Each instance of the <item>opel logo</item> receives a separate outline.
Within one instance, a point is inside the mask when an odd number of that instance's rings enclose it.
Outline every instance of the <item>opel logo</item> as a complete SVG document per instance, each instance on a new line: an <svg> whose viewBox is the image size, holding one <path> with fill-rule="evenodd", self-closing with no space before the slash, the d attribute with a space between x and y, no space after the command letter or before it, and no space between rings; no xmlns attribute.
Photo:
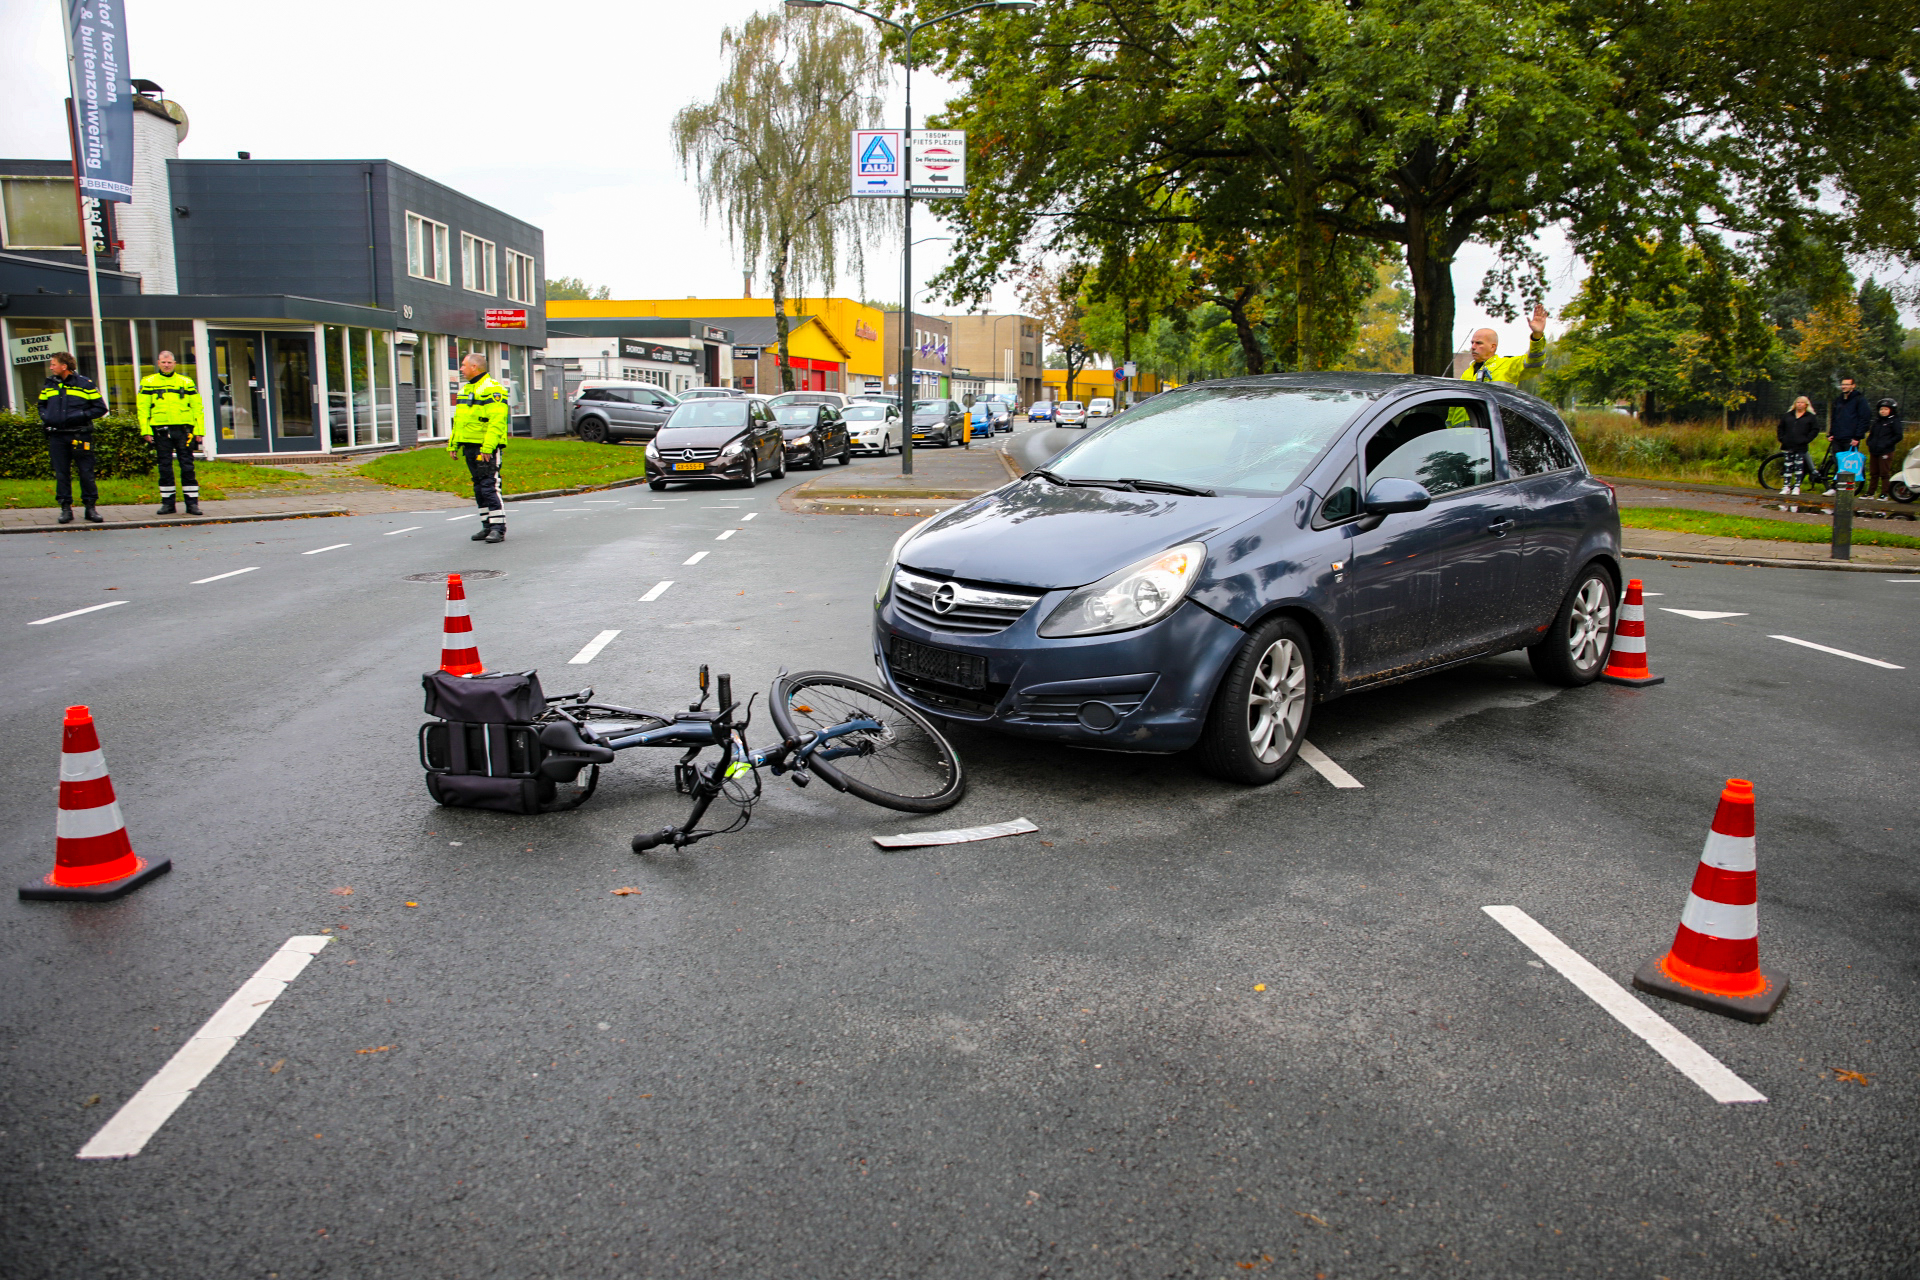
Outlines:
<svg viewBox="0 0 1920 1280"><path fill-rule="evenodd" d="M695 459L696 456L694 448L688 448L683 451L682 459L690 461Z"/></svg>
<svg viewBox="0 0 1920 1280"><path fill-rule="evenodd" d="M944 615L950 612L955 606L956 588L950 583L945 583L936 589L932 597L932 607L938 613Z"/></svg>

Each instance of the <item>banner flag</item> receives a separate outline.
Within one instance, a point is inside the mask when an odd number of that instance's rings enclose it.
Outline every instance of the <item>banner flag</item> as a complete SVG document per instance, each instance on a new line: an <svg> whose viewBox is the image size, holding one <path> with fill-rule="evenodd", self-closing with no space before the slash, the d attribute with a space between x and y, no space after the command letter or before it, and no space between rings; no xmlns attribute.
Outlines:
<svg viewBox="0 0 1920 1280"><path fill-rule="evenodd" d="M132 201L133 133L130 81L122 0L67 0L73 98L76 121L78 180L83 196L106 201L128 202Z"/></svg>

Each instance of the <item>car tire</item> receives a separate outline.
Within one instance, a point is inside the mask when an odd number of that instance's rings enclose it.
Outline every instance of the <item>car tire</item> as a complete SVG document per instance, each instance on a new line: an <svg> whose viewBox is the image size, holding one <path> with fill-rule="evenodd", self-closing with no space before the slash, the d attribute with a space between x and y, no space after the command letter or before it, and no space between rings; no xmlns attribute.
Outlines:
<svg viewBox="0 0 1920 1280"><path fill-rule="evenodd" d="M824 468L824 455L816 448L810 451L807 466L809 470L818 471Z"/></svg>
<svg viewBox="0 0 1920 1280"><path fill-rule="evenodd" d="M1193 754L1201 770L1219 779L1251 785L1265 785L1279 778L1295 759L1310 722L1316 692L1311 644L1299 622L1280 616L1255 627L1227 665Z"/></svg>
<svg viewBox="0 0 1920 1280"><path fill-rule="evenodd" d="M839 456L839 464L843 467L851 465L853 458L850 438L842 442L843 446Z"/></svg>
<svg viewBox="0 0 1920 1280"><path fill-rule="evenodd" d="M582 419L576 426L576 434L581 441L591 443L610 443L608 424L603 420L591 417Z"/></svg>
<svg viewBox="0 0 1920 1280"><path fill-rule="evenodd" d="M787 473L786 461L783 447L775 465L775 469L770 473L772 478L777 480L784 479Z"/></svg>
<svg viewBox="0 0 1920 1280"><path fill-rule="evenodd" d="M751 489L759 483L760 475L757 454L749 456L749 467L746 476L735 484Z"/></svg>
<svg viewBox="0 0 1920 1280"><path fill-rule="evenodd" d="M1604 567L1595 562L1585 567L1575 580L1548 627L1546 634L1526 651L1535 674L1545 682L1565 687L1579 687L1593 682L1601 674L1610 651L1614 633L1616 589L1613 580Z"/></svg>

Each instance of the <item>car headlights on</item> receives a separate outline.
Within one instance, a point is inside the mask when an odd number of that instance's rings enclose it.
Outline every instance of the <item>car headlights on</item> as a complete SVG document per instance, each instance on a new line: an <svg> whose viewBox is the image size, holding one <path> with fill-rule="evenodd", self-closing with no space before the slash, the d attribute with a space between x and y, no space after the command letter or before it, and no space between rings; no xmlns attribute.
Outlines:
<svg viewBox="0 0 1920 1280"><path fill-rule="evenodd" d="M889 593L895 569L905 545L938 516L926 517L903 533L896 541L887 555L875 594L875 604L876 608L883 604Z"/></svg>
<svg viewBox="0 0 1920 1280"><path fill-rule="evenodd" d="M789 443L796 447L803 447L810 446L812 439L811 434L809 433L792 438Z"/></svg>
<svg viewBox="0 0 1920 1280"><path fill-rule="evenodd" d="M1115 632L1144 626L1170 613L1188 592L1206 559L1205 544L1193 541L1164 551L1072 592L1042 623L1037 634L1043 637L1058 638Z"/></svg>
<svg viewBox="0 0 1920 1280"><path fill-rule="evenodd" d="M734 440L722 448L718 456L722 459L737 457L747 446L747 439L743 437Z"/></svg>

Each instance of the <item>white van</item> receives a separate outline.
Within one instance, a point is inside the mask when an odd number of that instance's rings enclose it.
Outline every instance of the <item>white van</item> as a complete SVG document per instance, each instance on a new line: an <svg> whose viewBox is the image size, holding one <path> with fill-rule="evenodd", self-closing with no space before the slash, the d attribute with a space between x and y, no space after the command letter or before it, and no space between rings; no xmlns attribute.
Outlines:
<svg viewBox="0 0 1920 1280"><path fill-rule="evenodd" d="M1093 398L1087 402L1087 418L1114 416L1114 401L1109 398Z"/></svg>

